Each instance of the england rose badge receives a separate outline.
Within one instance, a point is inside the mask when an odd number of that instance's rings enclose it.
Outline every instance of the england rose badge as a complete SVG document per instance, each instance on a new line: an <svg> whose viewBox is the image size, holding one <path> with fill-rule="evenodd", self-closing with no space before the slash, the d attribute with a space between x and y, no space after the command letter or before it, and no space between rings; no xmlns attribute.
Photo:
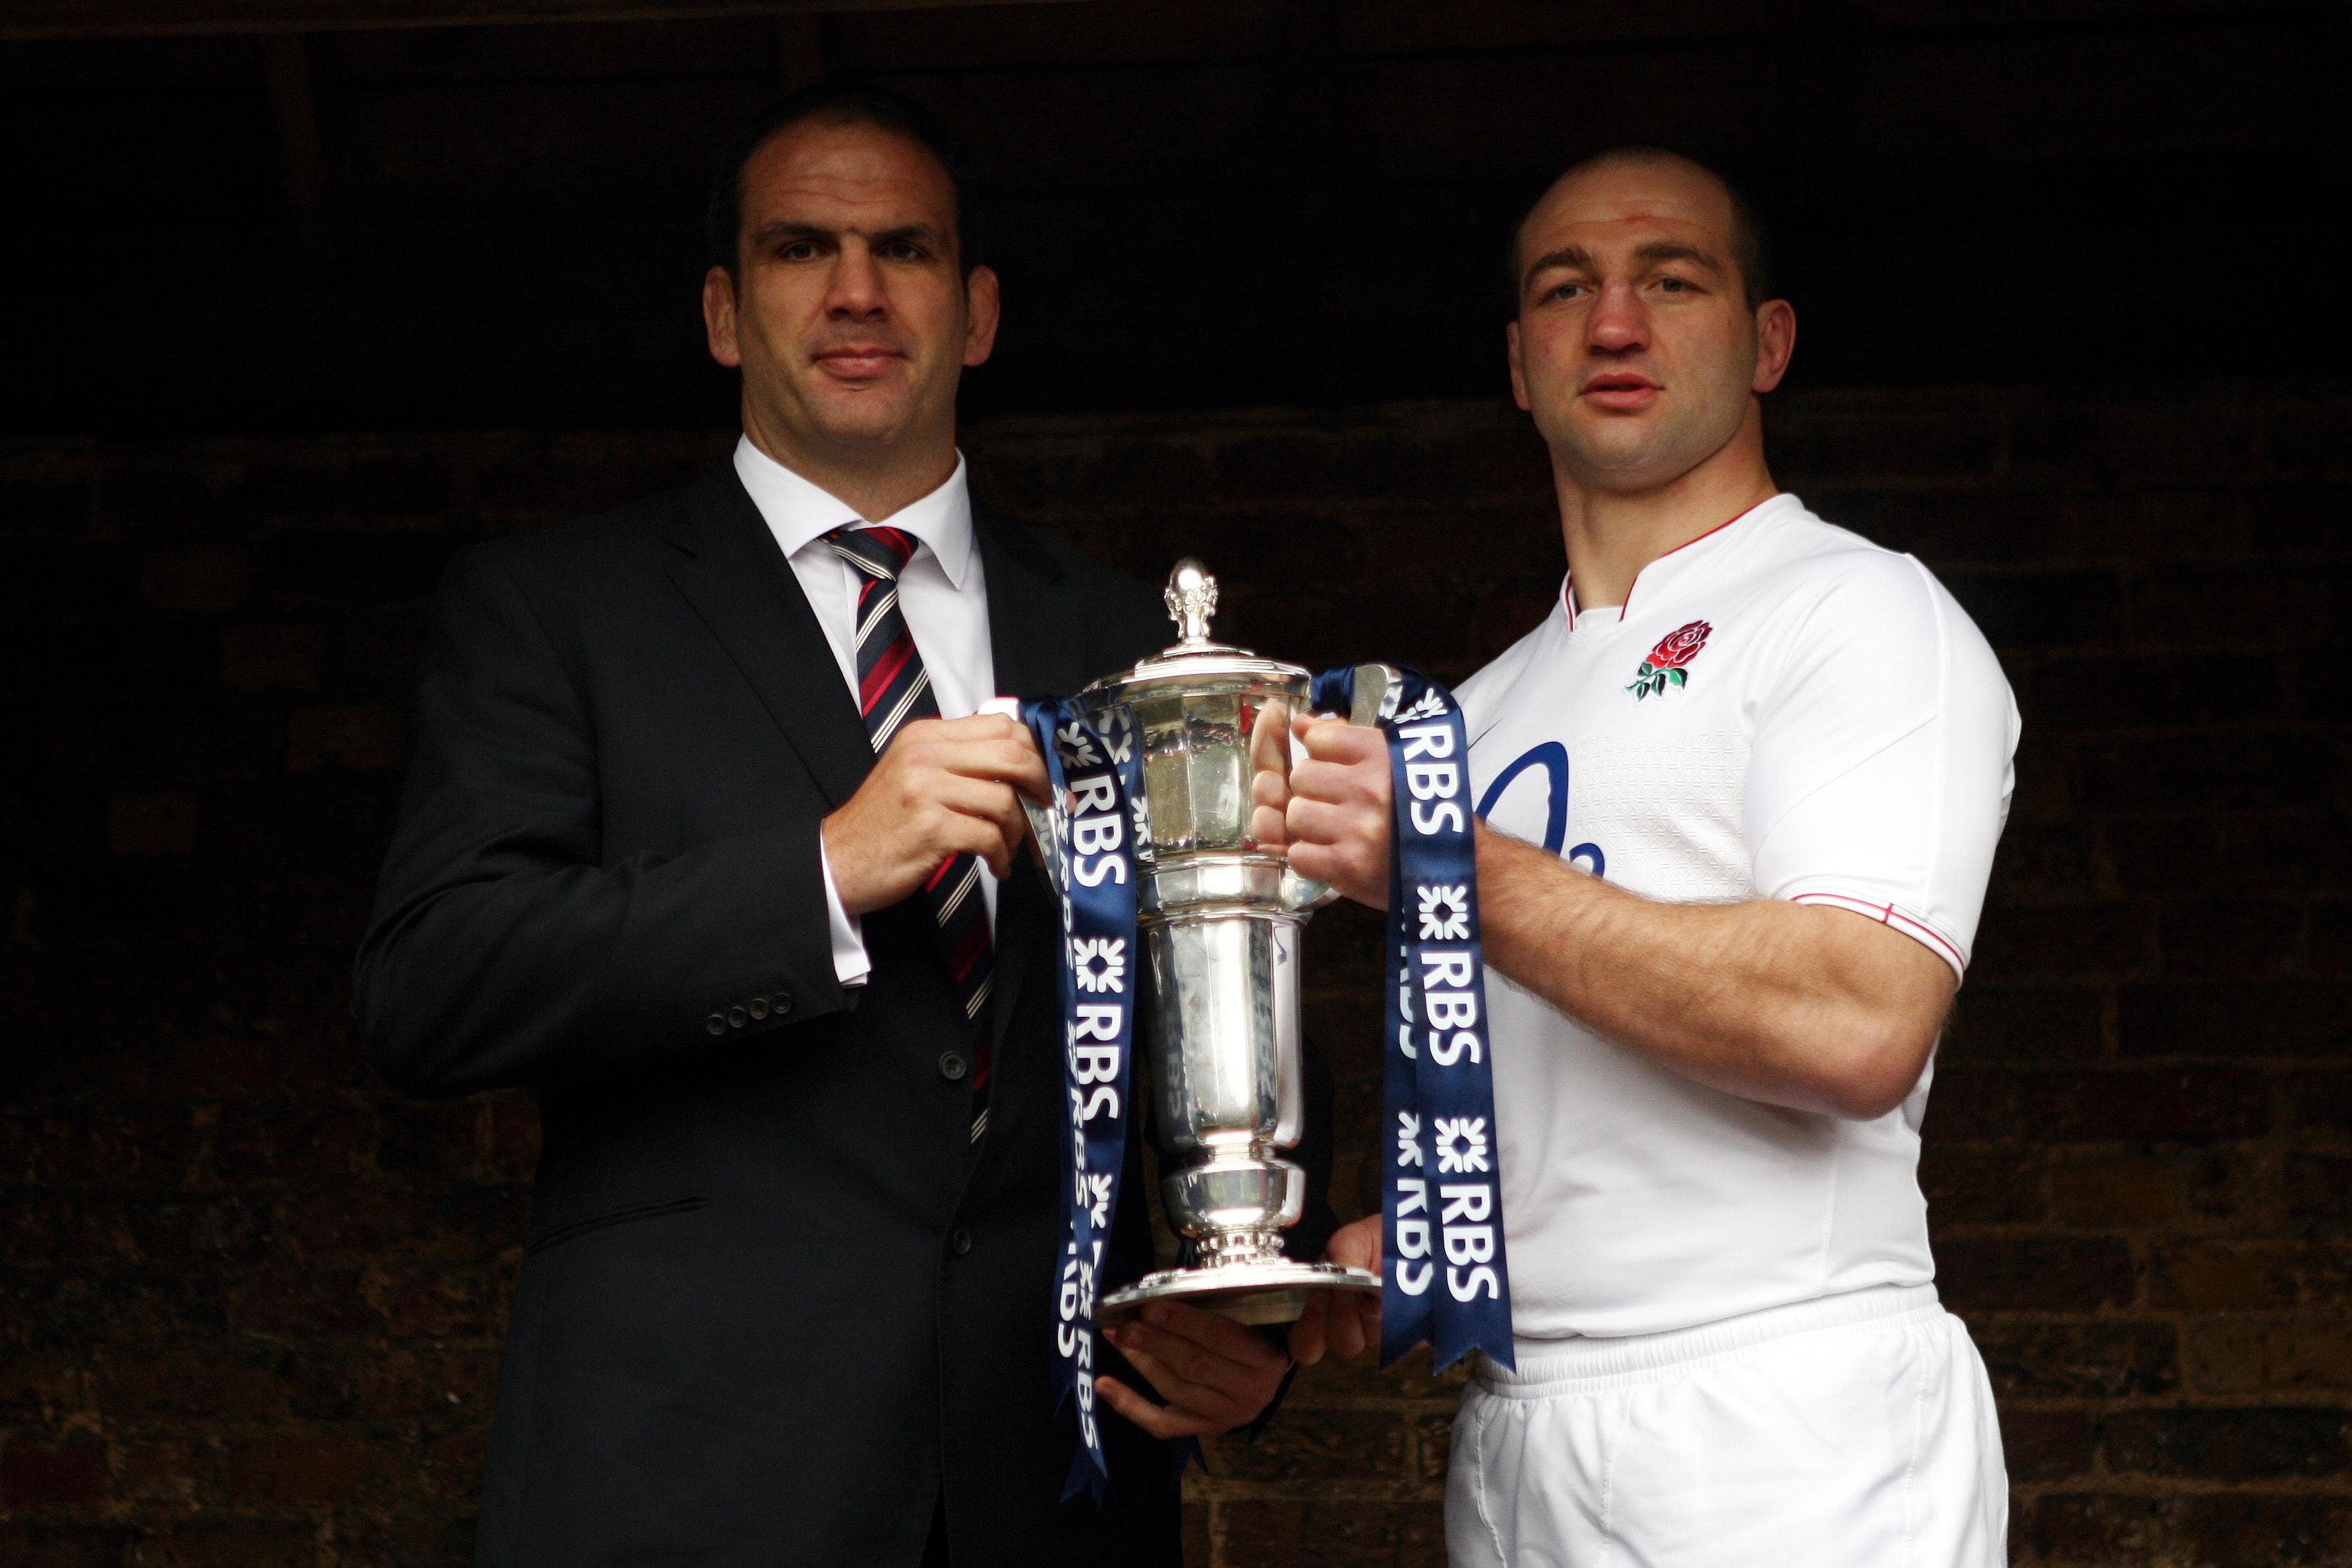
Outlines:
<svg viewBox="0 0 2352 1568"><path fill-rule="evenodd" d="M1704 646L1713 628L1706 621L1694 621L1668 634L1658 643L1642 663L1635 680L1625 688L1635 695L1637 702L1654 694L1662 694L1669 685L1677 688L1686 685L1686 667Z"/></svg>

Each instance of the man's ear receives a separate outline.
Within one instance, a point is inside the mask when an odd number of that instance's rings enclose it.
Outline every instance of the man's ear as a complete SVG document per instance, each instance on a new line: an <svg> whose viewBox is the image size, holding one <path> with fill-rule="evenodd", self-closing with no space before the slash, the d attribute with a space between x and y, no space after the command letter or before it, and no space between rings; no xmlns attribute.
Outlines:
<svg viewBox="0 0 2352 1568"><path fill-rule="evenodd" d="M1756 312L1757 356L1756 369L1751 381L1751 392L1759 394L1772 392L1784 377L1792 357L1796 335L1796 320L1793 307L1784 298L1766 301Z"/></svg>
<svg viewBox="0 0 2352 1568"><path fill-rule="evenodd" d="M702 291L702 310L709 350L717 363L729 368L740 368L742 361L736 330L737 319L734 279L724 267L714 266L707 272Z"/></svg>
<svg viewBox="0 0 2352 1568"><path fill-rule="evenodd" d="M1000 319L1001 298L999 278L990 267L976 267L966 280L967 329L961 363L968 367L981 365L991 356Z"/></svg>
<svg viewBox="0 0 2352 1568"><path fill-rule="evenodd" d="M1526 387L1522 359L1519 323L1515 319L1507 324L1507 355L1510 382L1515 403L1522 412L1530 411L1531 407Z"/></svg>

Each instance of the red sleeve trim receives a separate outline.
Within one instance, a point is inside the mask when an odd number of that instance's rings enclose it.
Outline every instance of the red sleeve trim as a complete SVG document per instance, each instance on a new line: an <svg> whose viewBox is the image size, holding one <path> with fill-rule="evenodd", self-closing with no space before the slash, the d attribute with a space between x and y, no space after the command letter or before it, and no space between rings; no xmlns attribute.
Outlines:
<svg viewBox="0 0 2352 1568"><path fill-rule="evenodd" d="M1796 894L1789 902L1824 902L1876 918L1880 923L1898 927L1939 949L1958 970L1965 974L1968 960L1956 945L1932 926L1903 914L1889 904L1876 904L1834 893L1813 892Z"/></svg>

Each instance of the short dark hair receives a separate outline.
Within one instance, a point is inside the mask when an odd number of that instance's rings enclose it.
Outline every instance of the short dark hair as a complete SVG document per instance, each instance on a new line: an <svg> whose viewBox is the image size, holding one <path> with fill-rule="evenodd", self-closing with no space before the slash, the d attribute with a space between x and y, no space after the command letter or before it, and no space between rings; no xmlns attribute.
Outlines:
<svg viewBox="0 0 2352 1568"><path fill-rule="evenodd" d="M1732 258L1740 275L1746 304L1751 311L1773 297L1772 249L1769 227L1753 202L1739 183L1707 162L1675 149L1653 144L1626 144L1603 149L1578 160L1545 186L1545 192L1571 175L1621 162L1670 162L1691 165L1714 179L1726 193L1732 212ZM1540 193L1522 214L1510 236L1507 259L1514 313L1523 280L1519 274L1518 250L1527 220L1543 197Z"/></svg>
<svg viewBox="0 0 2352 1568"><path fill-rule="evenodd" d="M928 151L946 173L954 202L955 242L960 266L966 277L985 260L983 206L961 144L927 108L902 94L871 83L842 79L823 81L776 99L719 154L705 214L705 235L712 265L736 274L740 242L744 168L772 137L804 122L870 127L910 140Z"/></svg>

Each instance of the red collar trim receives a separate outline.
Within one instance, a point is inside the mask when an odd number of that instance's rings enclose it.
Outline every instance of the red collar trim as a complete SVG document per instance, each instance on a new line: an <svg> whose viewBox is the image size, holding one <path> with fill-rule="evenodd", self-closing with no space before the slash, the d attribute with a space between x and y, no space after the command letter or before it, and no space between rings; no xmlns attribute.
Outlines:
<svg viewBox="0 0 2352 1568"><path fill-rule="evenodd" d="M1730 528L1763 506L1778 498L1782 492L1776 492L1772 497L1769 497L1713 528L1655 558L1638 571L1626 594L1621 614L1629 614L1633 591L1638 589L1641 572L1647 570L1649 566L1687 549Z"/></svg>

